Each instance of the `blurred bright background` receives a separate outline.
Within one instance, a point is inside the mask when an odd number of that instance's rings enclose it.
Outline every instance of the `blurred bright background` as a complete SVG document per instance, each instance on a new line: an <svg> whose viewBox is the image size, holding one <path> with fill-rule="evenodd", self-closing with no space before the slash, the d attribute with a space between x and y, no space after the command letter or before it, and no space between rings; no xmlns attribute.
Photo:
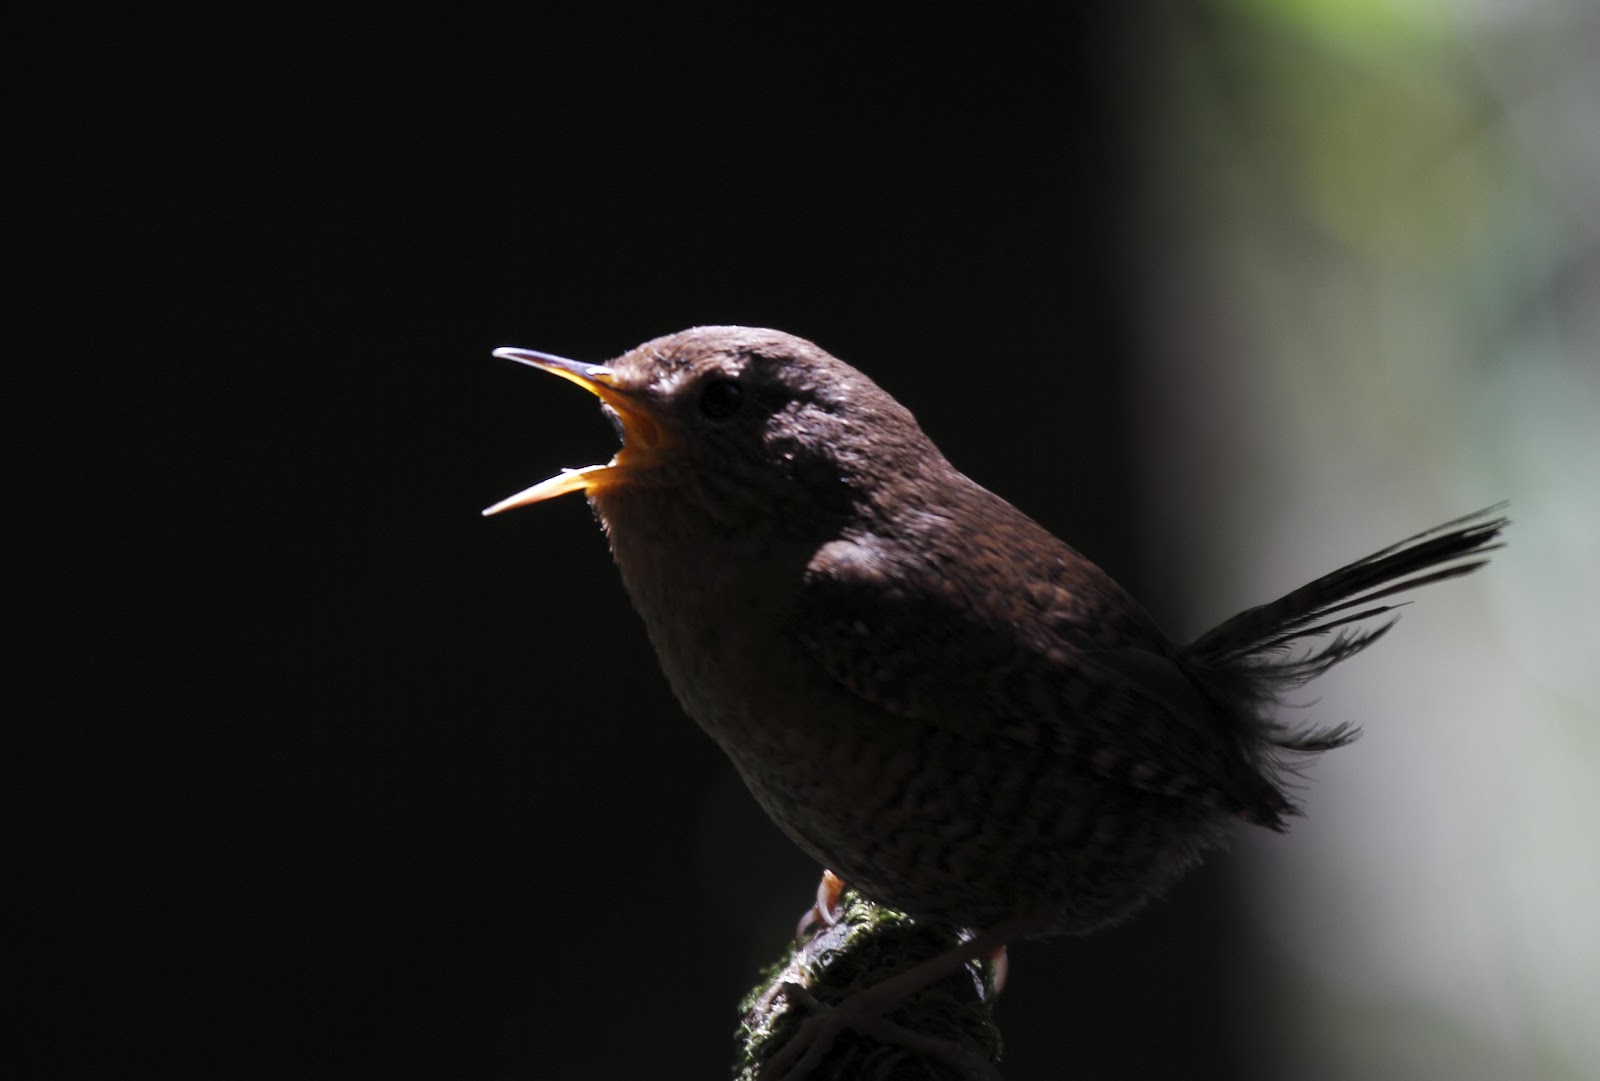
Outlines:
<svg viewBox="0 0 1600 1081"><path fill-rule="evenodd" d="M1317 763L1305 795L1309 814L1286 839L1251 831L1238 846L1263 952L1239 960L1239 1006L1263 1076L1304 1079L1600 1077L1600 485L1600 5L1578 0L1220 0L1202 7L1168 6L1161 63L1151 65L1145 175L1157 194L1142 253L1151 282L1146 476L1153 496L1146 566L1171 580L1199 625L1442 519L1506 498L1514 524L1489 571L1421 594L1385 643L1303 692L1323 720L1362 719L1364 738ZM1188 567L1162 560L1178 548L1203 557Z"/></svg>

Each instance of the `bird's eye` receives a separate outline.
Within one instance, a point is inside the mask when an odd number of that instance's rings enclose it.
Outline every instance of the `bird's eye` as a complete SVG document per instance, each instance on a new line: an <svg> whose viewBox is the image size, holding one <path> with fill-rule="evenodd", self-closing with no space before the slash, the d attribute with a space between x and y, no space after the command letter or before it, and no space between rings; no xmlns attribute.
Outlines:
<svg viewBox="0 0 1600 1081"><path fill-rule="evenodd" d="M707 384L700 394L700 409L707 417L720 420L731 416L738 411L743 402L744 394L742 387L735 381L728 379L716 379Z"/></svg>

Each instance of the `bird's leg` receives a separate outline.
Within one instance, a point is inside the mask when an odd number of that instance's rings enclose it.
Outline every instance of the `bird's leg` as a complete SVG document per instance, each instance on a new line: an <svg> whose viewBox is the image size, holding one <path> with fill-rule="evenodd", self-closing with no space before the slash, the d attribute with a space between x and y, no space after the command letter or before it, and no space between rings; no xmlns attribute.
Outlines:
<svg viewBox="0 0 1600 1081"><path fill-rule="evenodd" d="M996 998L1002 993L1008 978L1009 968L1009 959L1006 944L1002 944L990 953L989 957L992 968L992 993Z"/></svg>
<svg viewBox="0 0 1600 1081"><path fill-rule="evenodd" d="M848 1028L943 1063L975 1081L994 1081L1000 1076L996 1068L956 1042L914 1031L888 1020L886 1015L911 997L985 955L995 956L1002 967L1006 941L1039 930L1040 920L1026 917L974 935L959 945L858 992L831 1008L817 1001L808 991L791 982L782 989L796 1004L803 1003L814 1011L761 1072L762 1081L801 1081L823 1061L838 1035Z"/></svg>
<svg viewBox="0 0 1600 1081"><path fill-rule="evenodd" d="M817 888L815 902L801 917L796 927L795 938L797 943L802 943L816 930L834 926L843 914L843 895L847 885L830 870L824 869Z"/></svg>

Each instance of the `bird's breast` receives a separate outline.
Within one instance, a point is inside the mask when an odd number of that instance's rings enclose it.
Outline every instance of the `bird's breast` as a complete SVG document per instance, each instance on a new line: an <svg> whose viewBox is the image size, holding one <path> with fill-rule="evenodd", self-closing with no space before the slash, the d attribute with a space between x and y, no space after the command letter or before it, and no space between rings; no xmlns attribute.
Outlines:
<svg viewBox="0 0 1600 1081"><path fill-rule="evenodd" d="M806 566L819 544L716 520L687 499L671 497L670 490L607 492L593 499L626 588L645 625L665 675L686 711L739 763L756 751L792 741L783 734L798 703L814 701L818 693L816 671L792 634L790 619Z"/></svg>

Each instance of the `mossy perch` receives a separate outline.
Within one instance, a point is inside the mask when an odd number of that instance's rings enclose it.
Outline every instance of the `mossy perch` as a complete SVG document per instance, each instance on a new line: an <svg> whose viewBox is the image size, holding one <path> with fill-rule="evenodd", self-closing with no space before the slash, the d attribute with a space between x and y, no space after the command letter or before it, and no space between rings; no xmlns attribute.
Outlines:
<svg viewBox="0 0 1600 1081"><path fill-rule="evenodd" d="M949 927L916 922L902 913L872 904L853 891L846 891L842 918L805 942L792 947L742 1002L735 1081L772 1081L761 1072L812 1017L903 970L957 947L966 935ZM967 965L915 995L890 1012L886 1020L914 1035L943 1041L953 1053L992 1066L1000 1057L1001 1037L992 1015L994 967L988 960ZM973 1076L953 1061L939 1061L901 1044L848 1029L838 1035L819 1066L806 1075L810 1081L957 1081Z"/></svg>

